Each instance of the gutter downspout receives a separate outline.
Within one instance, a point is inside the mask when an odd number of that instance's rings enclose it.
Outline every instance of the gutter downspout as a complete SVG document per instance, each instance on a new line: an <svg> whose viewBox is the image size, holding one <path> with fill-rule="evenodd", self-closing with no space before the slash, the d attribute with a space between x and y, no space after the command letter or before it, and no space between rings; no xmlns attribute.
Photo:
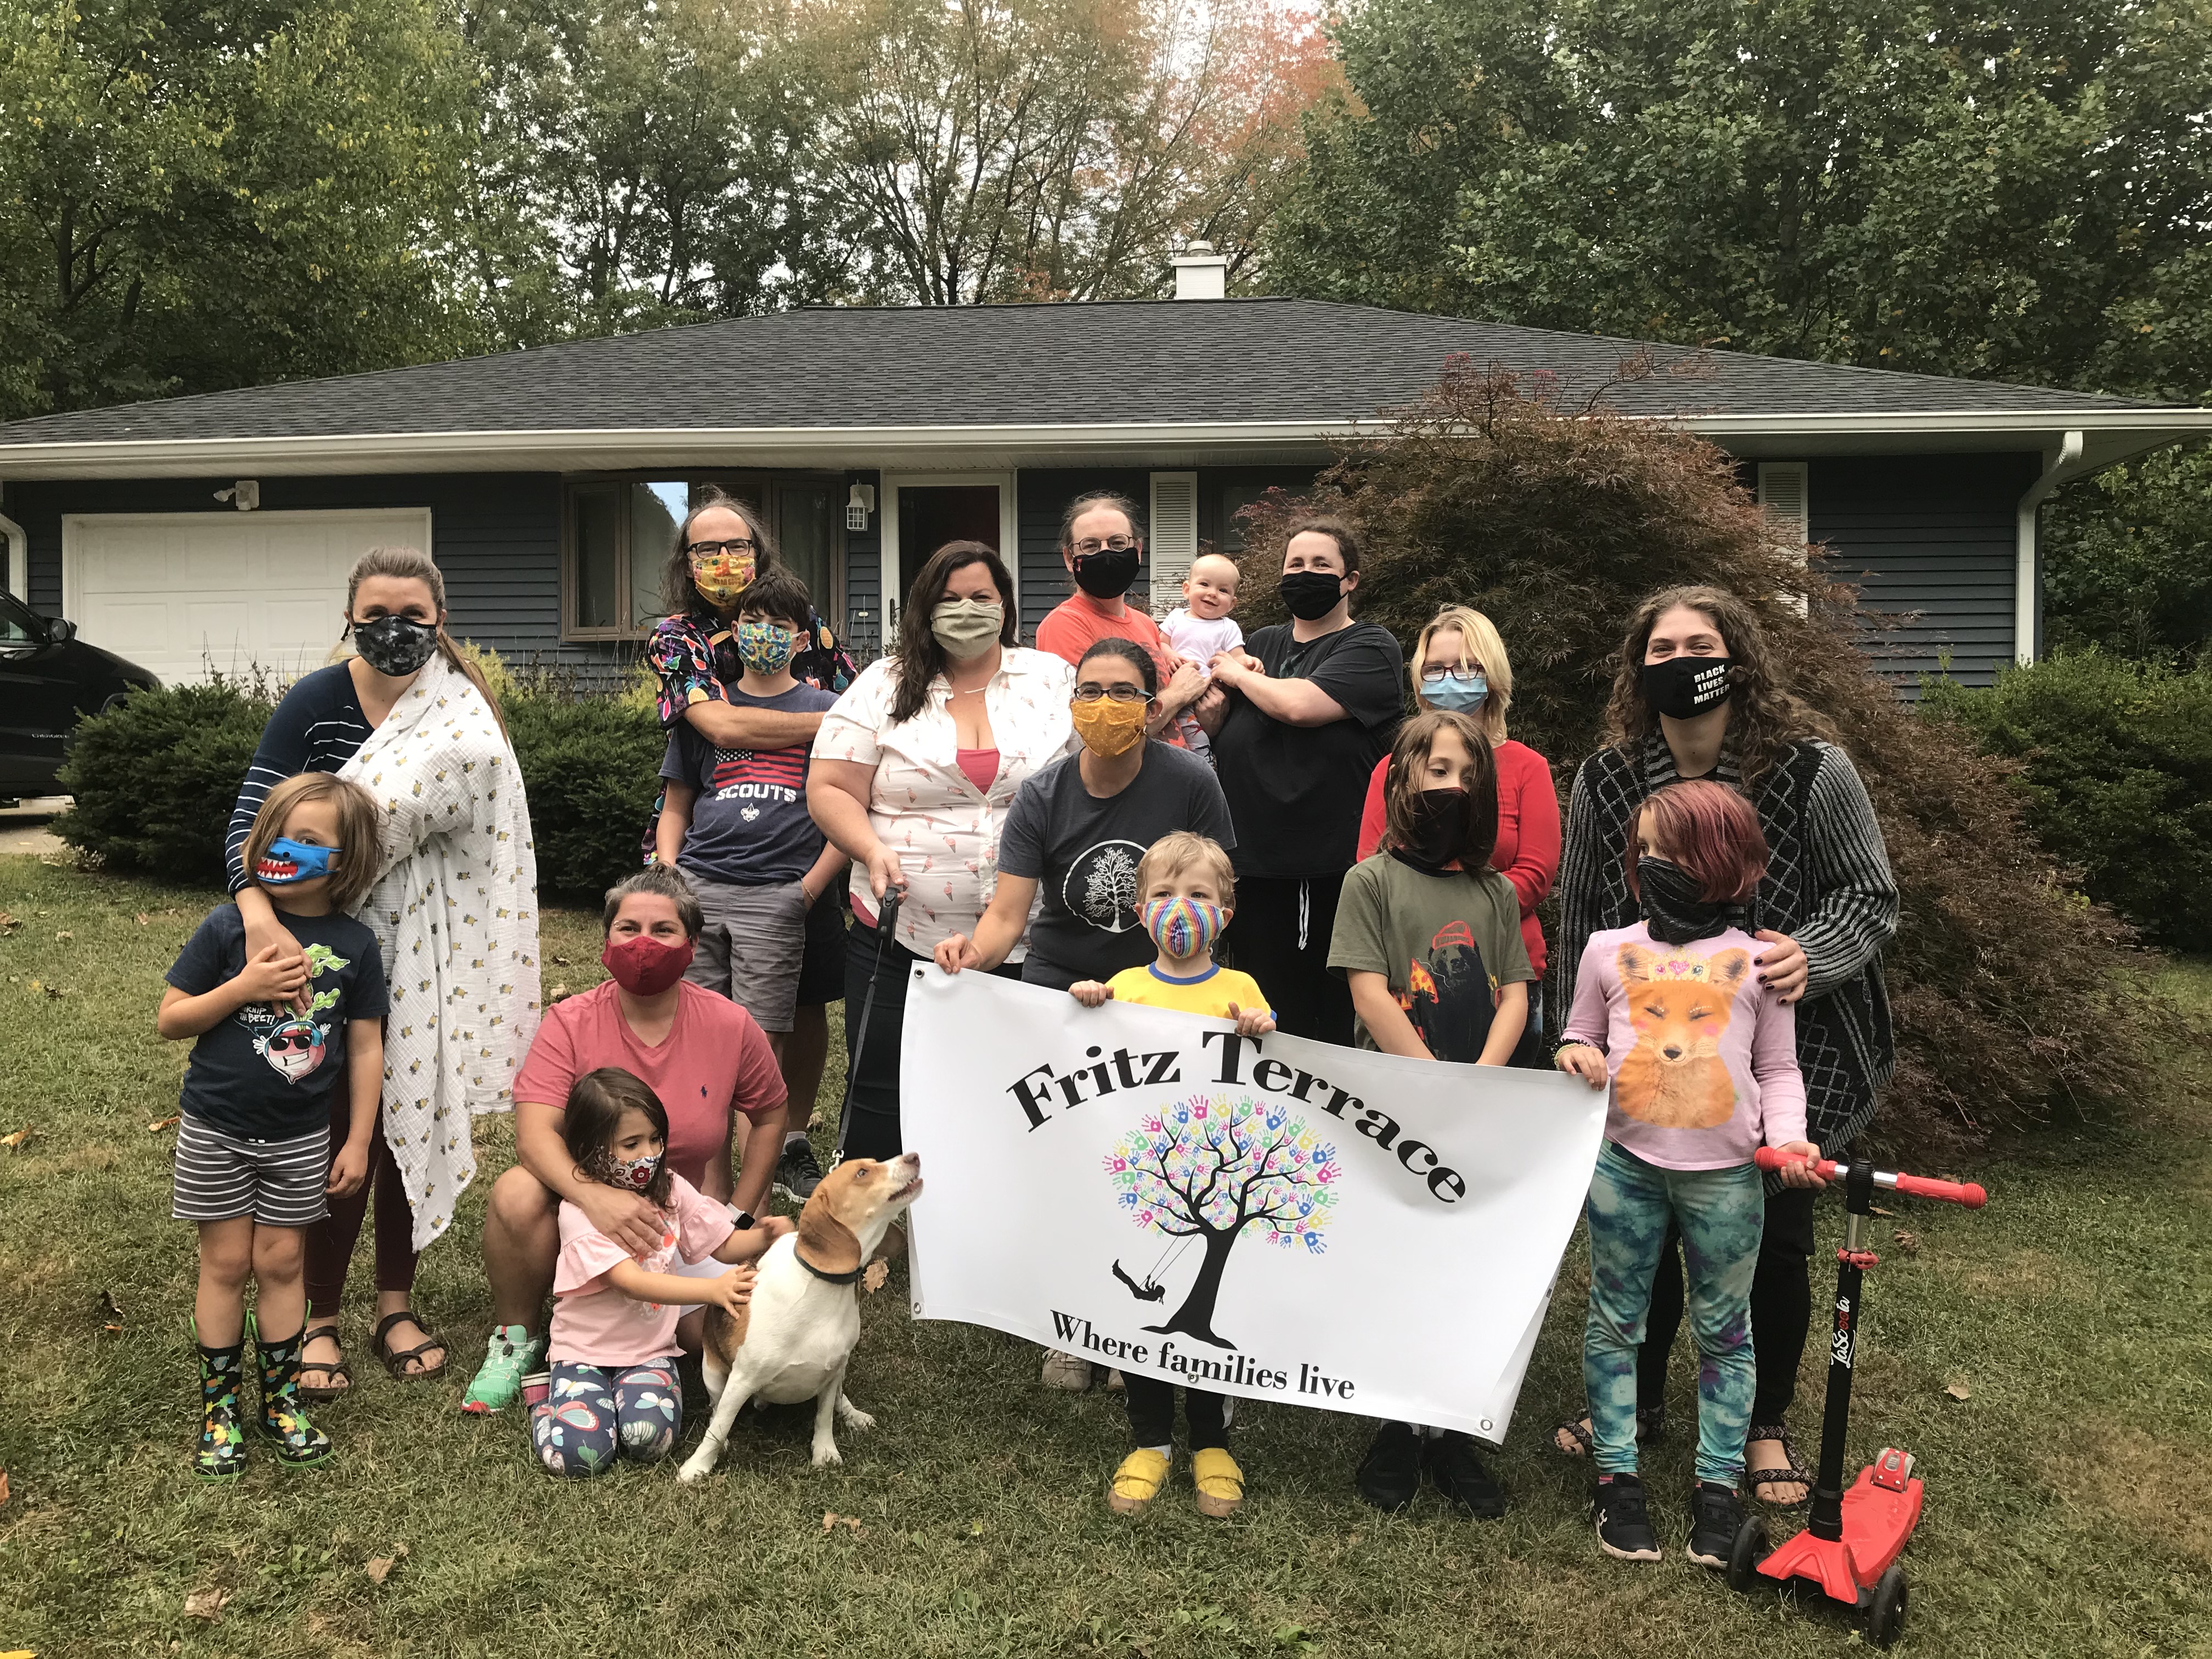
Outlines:
<svg viewBox="0 0 2212 1659"><path fill-rule="evenodd" d="M2016 663L2024 665L2033 663L2039 653L2039 508L2041 503L2054 488L2087 470L2080 466L2085 436L2081 429L2067 429L2057 453L2045 452L2045 468L2018 501L2016 520L2014 625Z"/></svg>
<svg viewBox="0 0 2212 1659"><path fill-rule="evenodd" d="M10 518L0 514L0 535L4 535L8 544L4 567L0 567L0 576L4 576L4 590L27 606L28 603L27 537L22 527Z"/></svg>

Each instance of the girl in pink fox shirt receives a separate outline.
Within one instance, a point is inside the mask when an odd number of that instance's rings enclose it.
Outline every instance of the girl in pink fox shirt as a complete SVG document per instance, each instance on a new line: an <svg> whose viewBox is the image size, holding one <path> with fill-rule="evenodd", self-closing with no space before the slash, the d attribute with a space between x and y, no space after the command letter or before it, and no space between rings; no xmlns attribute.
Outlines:
<svg viewBox="0 0 2212 1659"><path fill-rule="evenodd" d="M1763 1142L1796 1158L1782 1174L1790 1185L1819 1185L1808 1161L1821 1155L1805 1138L1806 1094L1796 1057L1794 1010L1764 988L1751 965L1763 947L1739 925L1768 861L1765 839L1751 803L1725 785L1705 781L1673 783L1652 793L1632 817L1626 851L1628 890L1638 896L1644 921L1589 937L1554 1064L1613 1095L1587 1204L1592 1273L1583 1356L1598 1480L1593 1504L1601 1548L1622 1560L1660 1559L1638 1471L1636 1362L1659 1259L1672 1225L1683 1237L1692 1333L1699 1355L1698 1438L1687 1555L1700 1565L1724 1566L1741 1518L1736 1494L1755 1380L1748 1301L1765 1214L1761 1176L1751 1158Z"/></svg>
<svg viewBox="0 0 2212 1659"><path fill-rule="evenodd" d="M607 1066L579 1078L568 1097L562 1126L565 1146L583 1175L642 1194L661 1209L666 1224L659 1247L640 1260L596 1229L577 1205L562 1201L549 1351L551 1365L548 1398L532 1413L532 1438L538 1460L554 1474L584 1479L605 1474L621 1458L652 1463L672 1450L681 1433L681 1390L677 1374L677 1323L684 1306L703 1301L738 1314L749 1302L756 1272L748 1266L706 1279L670 1273L674 1262L743 1261L759 1255L771 1240L765 1229L737 1230L726 1206L706 1198L664 1164L669 1122L659 1097L635 1074Z"/></svg>

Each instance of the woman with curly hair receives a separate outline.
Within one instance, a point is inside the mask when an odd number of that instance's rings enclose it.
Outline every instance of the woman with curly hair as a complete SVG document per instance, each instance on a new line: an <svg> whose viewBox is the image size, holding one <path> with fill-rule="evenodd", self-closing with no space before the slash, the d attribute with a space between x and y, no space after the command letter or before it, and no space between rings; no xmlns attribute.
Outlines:
<svg viewBox="0 0 2212 1659"><path fill-rule="evenodd" d="M1558 884L1560 948L1553 960L1552 1006L1571 1006L1581 949L1593 933L1633 925L1643 913L1620 857L1628 827L1645 799L1674 781L1710 779L1739 788L1754 805L1770 851L1769 866L1736 922L1765 946L1754 963L1761 983L1781 1001L1796 1005L1796 1047L1808 1094L1808 1137L1836 1156L1868 1125L1895 1060L1880 951L1896 929L1899 902L1881 830L1863 784L1826 720L1779 685L1769 645L1751 607L1723 589L1691 585L1653 593L1632 615L1607 708L1607 743L1579 768L1571 793ZM1810 1321L1814 1191L1768 1179L1763 1239L1749 1300L1758 1380L1746 1445L1746 1479L1757 1497L1793 1505L1808 1496L1811 1477L1796 1462L1784 1428ZM1670 1238L1661 1260L1638 1363L1638 1418L1646 1434L1659 1425L1666 1360L1684 1309L1680 1255ZM1586 1419L1561 1425L1556 1443L1574 1455L1589 1449Z"/></svg>

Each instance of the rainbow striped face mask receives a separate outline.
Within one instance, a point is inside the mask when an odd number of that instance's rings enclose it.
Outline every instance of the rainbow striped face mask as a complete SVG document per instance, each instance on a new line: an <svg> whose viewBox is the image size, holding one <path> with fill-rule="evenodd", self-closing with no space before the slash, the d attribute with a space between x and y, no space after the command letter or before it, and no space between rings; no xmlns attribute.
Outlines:
<svg viewBox="0 0 2212 1659"><path fill-rule="evenodd" d="M1155 945L1168 957L1183 960L1211 949L1224 927L1224 914L1220 906L1181 896L1149 901L1142 908L1142 920Z"/></svg>

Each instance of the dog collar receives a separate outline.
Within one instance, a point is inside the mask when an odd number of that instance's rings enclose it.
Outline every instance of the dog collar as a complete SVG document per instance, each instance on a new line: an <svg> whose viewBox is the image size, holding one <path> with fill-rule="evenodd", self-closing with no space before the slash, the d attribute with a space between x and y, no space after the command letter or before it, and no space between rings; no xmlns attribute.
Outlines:
<svg viewBox="0 0 2212 1659"><path fill-rule="evenodd" d="M859 1280L865 1270L865 1262L847 1272L835 1273L823 1270L807 1261L794 1244L794 1256L800 1265L817 1278L829 1283L841 1285L850 1285Z"/></svg>

